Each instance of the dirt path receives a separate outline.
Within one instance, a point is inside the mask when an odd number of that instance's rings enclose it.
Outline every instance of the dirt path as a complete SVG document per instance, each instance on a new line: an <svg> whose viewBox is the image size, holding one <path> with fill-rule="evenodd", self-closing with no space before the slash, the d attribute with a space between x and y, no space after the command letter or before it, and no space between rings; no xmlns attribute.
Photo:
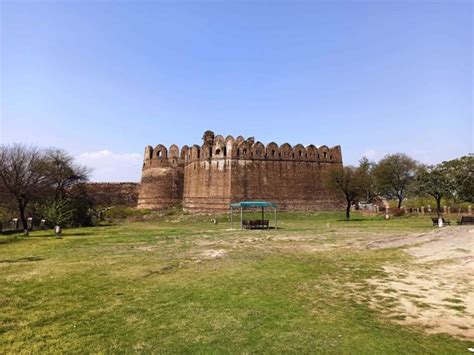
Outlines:
<svg viewBox="0 0 474 355"><path fill-rule="evenodd" d="M406 252L414 257L410 264L403 267L399 266L386 266L385 271L389 275L387 279L371 281L375 288L373 306L381 310L389 317L407 324L415 324L425 326L429 332L443 332L469 339L474 339L474 227L464 226L440 228L423 235L409 235L371 243L369 247L376 248L381 248L405 246Z"/></svg>

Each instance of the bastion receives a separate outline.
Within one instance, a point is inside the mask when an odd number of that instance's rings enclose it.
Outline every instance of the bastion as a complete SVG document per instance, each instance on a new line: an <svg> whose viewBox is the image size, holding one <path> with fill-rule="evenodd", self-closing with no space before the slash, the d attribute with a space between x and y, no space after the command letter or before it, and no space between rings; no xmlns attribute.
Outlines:
<svg viewBox="0 0 474 355"><path fill-rule="evenodd" d="M202 145L183 146L181 150L175 145L171 145L168 150L164 145L146 146L138 199L138 207L158 210L173 207L181 207L185 210L199 212L215 212L228 210L230 203L248 200L270 201L277 203L281 210L331 210L340 206L340 200L324 188L322 181L322 173L332 166L342 166L342 155L340 146L331 147L310 145L306 146L299 144L292 146L286 142L279 146L273 142L265 145L252 137L245 139L241 136L237 137L216 135L211 131L205 131Z"/></svg>

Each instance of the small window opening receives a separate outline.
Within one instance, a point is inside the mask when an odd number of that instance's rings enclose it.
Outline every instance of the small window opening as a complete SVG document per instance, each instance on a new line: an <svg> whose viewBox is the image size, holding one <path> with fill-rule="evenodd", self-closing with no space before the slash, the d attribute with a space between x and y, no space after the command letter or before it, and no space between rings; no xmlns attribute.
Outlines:
<svg viewBox="0 0 474 355"><path fill-rule="evenodd" d="M248 152L247 151L246 149L243 149L243 153L244 155Z"/></svg>
<svg viewBox="0 0 474 355"><path fill-rule="evenodd" d="M225 146L223 149L223 153L224 157L226 157L227 151Z"/></svg>
<svg viewBox="0 0 474 355"><path fill-rule="evenodd" d="M240 149L237 149L237 156L240 156Z"/></svg>
<svg viewBox="0 0 474 355"><path fill-rule="evenodd" d="M158 156L157 154L158 158L162 158L162 151L160 151L162 150L158 151Z"/></svg>
<svg viewBox="0 0 474 355"><path fill-rule="evenodd" d="M275 150L272 150L272 156L275 156Z"/></svg>
<svg viewBox="0 0 474 355"><path fill-rule="evenodd" d="M220 149L216 149L215 154L218 155L221 153Z"/></svg>
<svg viewBox="0 0 474 355"><path fill-rule="evenodd" d="M327 157L327 153L325 151L323 154L324 159L325 158Z"/></svg>
<svg viewBox="0 0 474 355"><path fill-rule="evenodd" d="M200 158L200 150L197 150L197 158Z"/></svg>

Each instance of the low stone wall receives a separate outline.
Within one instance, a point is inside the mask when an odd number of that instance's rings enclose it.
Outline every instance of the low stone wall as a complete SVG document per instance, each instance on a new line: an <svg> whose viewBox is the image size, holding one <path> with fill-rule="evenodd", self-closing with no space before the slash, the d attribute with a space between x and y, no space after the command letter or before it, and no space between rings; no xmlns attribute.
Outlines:
<svg viewBox="0 0 474 355"><path fill-rule="evenodd" d="M137 207L139 185L138 183L124 182L119 183L88 183L85 185L88 193L94 200L96 205L104 207L113 206Z"/></svg>

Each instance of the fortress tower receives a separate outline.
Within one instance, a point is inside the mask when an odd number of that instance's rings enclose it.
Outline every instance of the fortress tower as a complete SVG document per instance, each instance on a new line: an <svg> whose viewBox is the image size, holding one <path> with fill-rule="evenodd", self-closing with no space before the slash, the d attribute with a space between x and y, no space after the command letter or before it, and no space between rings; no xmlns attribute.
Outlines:
<svg viewBox="0 0 474 355"><path fill-rule="evenodd" d="M211 131L206 131L203 136L203 145L183 146L181 150L175 145L170 146L169 153L164 146L146 146L138 204L139 208L163 209L175 206L181 206L186 210L205 212L228 210L229 203L245 200L263 200L275 202L283 209L292 210L312 210L333 209L341 203L322 186L321 173L330 167L336 165L342 166L341 146L331 147L310 145L306 147L300 144L292 146L287 143L280 146L272 142L265 146L252 137L245 139L241 136L237 137L216 135Z"/></svg>

